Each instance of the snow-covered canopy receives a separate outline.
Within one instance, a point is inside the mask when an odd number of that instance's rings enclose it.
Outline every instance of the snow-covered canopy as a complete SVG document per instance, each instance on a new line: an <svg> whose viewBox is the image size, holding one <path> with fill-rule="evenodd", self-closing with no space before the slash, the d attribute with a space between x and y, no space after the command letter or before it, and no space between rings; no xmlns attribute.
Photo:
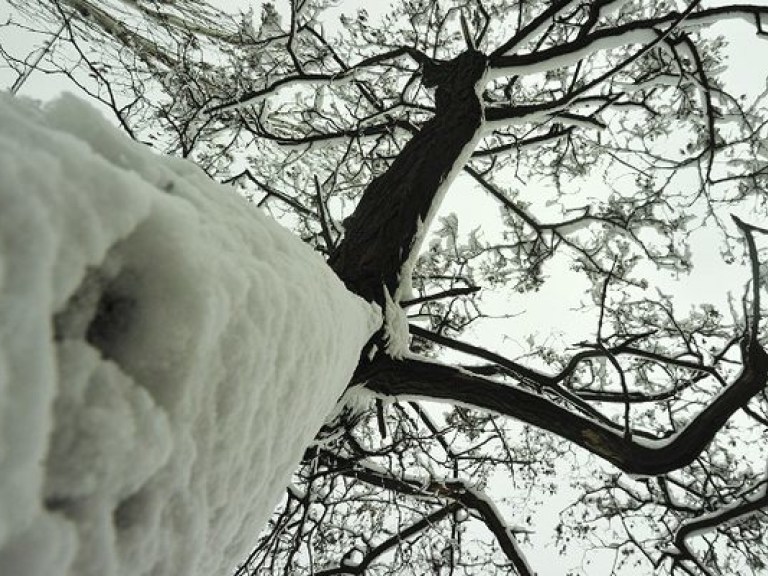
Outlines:
<svg viewBox="0 0 768 576"><path fill-rule="evenodd" d="M158 157L112 128L95 110L68 96L44 108L0 96L0 575L167 575L204 576L227 573L255 541L307 445L334 406L356 364L361 347L381 320L377 312L346 289L319 257L288 232L184 160Z"/></svg>

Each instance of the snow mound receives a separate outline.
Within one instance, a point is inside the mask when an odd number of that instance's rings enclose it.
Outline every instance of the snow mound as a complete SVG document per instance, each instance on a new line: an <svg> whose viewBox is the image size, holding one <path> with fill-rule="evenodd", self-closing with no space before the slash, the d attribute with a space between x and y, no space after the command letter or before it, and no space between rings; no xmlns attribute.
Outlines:
<svg viewBox="0 0 768 576"><path fill-rule="evenodd" d="M139 575L207 576L229 573L253 544L304 451L347 384L362 347L381 320L373 308L347 291L319 256L285 230L184 160L158 157L112 128L95 110L68 95L44 108L0 95L0 574L26 576L57 574L84 576Z"/></svg>

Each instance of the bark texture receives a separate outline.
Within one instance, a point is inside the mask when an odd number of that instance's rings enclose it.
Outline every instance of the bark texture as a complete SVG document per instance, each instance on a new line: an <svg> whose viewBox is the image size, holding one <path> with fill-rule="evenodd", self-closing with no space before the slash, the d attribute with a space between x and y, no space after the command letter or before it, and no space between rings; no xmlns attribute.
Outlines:
<svg viewBox="0 0 768 576"><path fill-rule="evenodd" d="M350 290L367 300L385 305L383 286L393 295L397 289L403 267L417 243L420 223L425 221L454 167L474 140L483 120L483 108L475 88L487 68L487 57L478 51L467 51L450 61L439 64L427 64L424 70L425 86L436 86L436 114L406 145L386 172L371 182L364 192L355 210L345 223L345 237L329 259L329 264Z"/></svg>
<svg viewBox="0 0 768 576"><path fill-rule="evenodd" d="M640 432L628 437L622 425L606 422L599 422L559 405L539 394L478 376L457 368L413 358L398 360L380 356L356 378L368 389L390 397L423 398L456 402L512 417L558 435L579 445L629 473L653 476L663 474L690 464L712 440L728 419L754 396L764 390L768 376L768 353L754 341L742 347L744 367L740 375L679 432L669 438L657 439Z"/></svg>

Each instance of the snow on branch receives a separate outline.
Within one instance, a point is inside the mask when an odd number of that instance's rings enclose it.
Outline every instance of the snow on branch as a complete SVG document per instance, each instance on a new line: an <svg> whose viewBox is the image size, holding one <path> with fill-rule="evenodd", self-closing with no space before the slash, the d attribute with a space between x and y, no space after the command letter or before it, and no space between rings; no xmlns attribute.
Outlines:
<svg viewBox="0 0 768 576"><path fill-rule="evenodd" d="M761 31L761 17L768 15L768 7L750 4L725 6L694 11L695 1L682 13L671 11L662 16L601 29L581 37L571 42L534 52L519 54L510 53L511 47L502 46L491 55L489 78L495 78L516 75L540 73L572 65L593 54L635 44L650 44L662 34L668 33L674 29L688 30L715 23L727 19L742 19L756 24ZM667 26L664 30L658 29Z"/></svg>
<svg viewBox="0 0 768 576"><path fill-rule="evenodd" d="M713 511L705 513L693 518L683 521L674 535L674 547L672 551L666 553L665 556L670 556L674 559L689 560L698 563L686 540L715 529L742 522L754 515L765 511L768 507L768 479L763 479L734 498L731 503Z"/></svg>
<svg viewBox="0 0 768 576"><path fill-rule="evenodd" d="M467 406L511 417L549 431L577 444L610 462L627 473L643 475L658 475L680 468L694 460L731 416L757 394L764 390L768 374L768 353L754 340L742 342L743 369L736 379L711 400L707 407L684 427L666 438L656 438L641 430L633 429L631 438L625 437L624 427L602 417L598 419L566 408L541 394L518 385L507 384L474 374L464 369L412 357L399 360L380 358L356 378L368 389L389 397L437 400Z"/></svg>

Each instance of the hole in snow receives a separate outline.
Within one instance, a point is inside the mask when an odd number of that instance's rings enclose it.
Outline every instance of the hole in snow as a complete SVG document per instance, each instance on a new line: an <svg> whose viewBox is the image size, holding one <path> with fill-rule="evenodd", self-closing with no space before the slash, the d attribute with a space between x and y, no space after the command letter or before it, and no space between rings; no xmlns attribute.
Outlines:
<svg viewBox="0 0 768 576"><path fill-rule="evenodd" d="M74 503L74 499L65 497L49 497L44 500L44 505L47 510L53 512L58 512L63 511L65 512L73 507Z"/></svg>
<svg viewBox="0 0 768 576"><path fill-rule="evenodd" d="M142 518L146 516L146 499L143 492L140 491L122 500L113 511L113 523L117 530L127 530L141 522Z"/></svg>
<svg viewBox="0 0 768 576"><path fill-rule="evenodd" d="M80 285L69 299L64 309L56 314L53 319L54 336L57 341L68 340L84 340L100 351L105 358L112 358L122 335L126 333L135 315L137 304L136 299L128 294L125 280L128 275L123 273L116 277L114 273L109 273L106 267L88 269Z"/></svg>
<svg viewBox="0 0 768 576"><path fill-rule="evenodd" d="M86 331L86 340L103 354L107 358L113 357L112 352L115 348L121 336L126 333L136 309L136 300L130 296L123 293L112 283L102 294L93 317Z"/></svg>

